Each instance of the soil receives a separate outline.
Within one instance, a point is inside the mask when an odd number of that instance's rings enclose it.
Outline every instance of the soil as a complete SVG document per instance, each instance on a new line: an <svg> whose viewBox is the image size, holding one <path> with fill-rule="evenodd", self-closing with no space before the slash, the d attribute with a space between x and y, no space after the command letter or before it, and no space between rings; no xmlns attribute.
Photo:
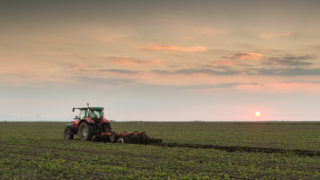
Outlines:
<svg viewBox="0 0 320 180"><path fill-rule="evenodd" d="M268 153L273 153L290 154L309 156L320 156L320 152L318 151L313 151L296 149L292 150L282 149L271 148L253 147L230 146L228 146L210 145L206 144L188 144L170 143L160 143L156 144L146 144L144 145L149 145L165 147L183 147L192 148L209 149L213 149L222 150L230 152L249 152Z"/></svg>
<svg viewBox="0 0 320 180"><path fill-rule="evenodd" d="M129 143L132 144L151 145L151 146L172 147L184 147L189 148L208 149L212 149L223 150L229 152L247 152L268 153L274 153L289 154L293 154L301 156L320 156L320 151L315 151L296 149L291 150L285 149L268 148L258 147L251 147L231 146L221 146L217 145L201 144L190 144L170 143ZM95 142L107 142L107 138L100 137L93 140Z"/></svg>

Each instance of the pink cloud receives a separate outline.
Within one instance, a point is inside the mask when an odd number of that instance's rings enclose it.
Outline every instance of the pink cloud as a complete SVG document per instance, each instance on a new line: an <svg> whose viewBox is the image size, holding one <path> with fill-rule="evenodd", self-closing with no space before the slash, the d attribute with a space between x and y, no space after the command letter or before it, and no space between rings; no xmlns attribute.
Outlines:
<svg viewBox="0 0 320 180"><path fill-rule="evenodd" d="M165 62L168 60L153 60L149 61L145 60L140 60L126 57L114 56L110 56L106 59L110 60L111 60L112 63L117 64L128 64L126 65L133 64L153 64ZM105 58L103 58L104 59L105 61Z"/></svg>
<svg viewBox="0 0 320 180"><path fill-rule="evenodd" d="M229 55L225 57L230 58L235 58L239 60L249 59L254 60L258 60L264 56L261 54L249 52L245 52L243 53L237 53L233 55Z"/></svg>
<svg viewBox="0 0 320 180"><path fill-rule="evenodd" d="M174 51L191 52L200 52L207 51L207 49L208 48L199 46L193 47L185 47L169 46L151 46L147 47L143 47L139 49L148 50L167 50Z"/></svg>

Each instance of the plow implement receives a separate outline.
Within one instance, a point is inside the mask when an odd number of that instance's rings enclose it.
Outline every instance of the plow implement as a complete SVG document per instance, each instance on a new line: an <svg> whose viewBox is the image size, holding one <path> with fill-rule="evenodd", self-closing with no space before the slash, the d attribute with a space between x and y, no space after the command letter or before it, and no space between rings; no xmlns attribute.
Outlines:
<svg viewBox="0 0 320 180"><path fill-rule="evenodd" d="M160 139L149 138L146 134L144 130L144 132L140 132L134 131L136 132L130 133L122 132L118 134L117 135L118 139L117 140L118 143L122 143L139 144L147 144L160 143L163 141ZM110 138L112 137L111 135Z"/></svg>
<svg viewBox="0 0 320 180"><path fill-rule="evenodd" d="M141 132L136 131L132 133L122 132L118 133L112 130L108 132L110 133L105 133L105 135L101 135L97 136L92 140L95 141L101 141L115 143L120 143L139 144L153 144L162 143L162 139L157 139L151 138L146 135L145 131Z"/></svg>

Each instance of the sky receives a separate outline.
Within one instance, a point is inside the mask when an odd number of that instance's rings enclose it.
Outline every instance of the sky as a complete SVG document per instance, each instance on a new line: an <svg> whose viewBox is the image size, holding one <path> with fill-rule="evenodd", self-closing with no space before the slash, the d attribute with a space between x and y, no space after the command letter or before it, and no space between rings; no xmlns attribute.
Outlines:
<svg viewBox="0 0 320 180"><path fill-rule="evenodd" d="M31 1L1 1L0 9L0 120L37 120L41 119L71 121L79 112L72 112L72 107L84 107L88 101L91 106L105 107L105 118L119 120L170 121L191 121L195 120L212 121L315 120L320 120L320 22L320 1L316 0L299 1L295 0L269 1L244 0L212 1L146 1L141 0L135 1ZM254 116L257 111L262 112L260 117Z"/></svg>

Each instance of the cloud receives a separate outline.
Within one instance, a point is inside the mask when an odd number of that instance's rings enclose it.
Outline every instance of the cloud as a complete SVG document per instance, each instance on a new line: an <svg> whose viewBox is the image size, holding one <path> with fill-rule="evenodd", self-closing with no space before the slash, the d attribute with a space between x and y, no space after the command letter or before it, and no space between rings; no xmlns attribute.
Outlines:
<svg viewBox="0 0 320 180"><path fill-rule="evenodd" d="M312 59L316 57L316 55L314 54L307 54L309 55L301 56L288 56L283 58L283 59L290 60L301 60Z"/></svg>
<svg viewBox="0 0 320 180"><path fill-rule="evenodd" d="M254 65L248 64L239 64L239 66L246 67L252 67Z"/></svg>
<svg viewBox="0 0 320 180"><path fill-rule="evenodd" d="M39 41L47 44L56 44L61 45L65 44L80 45L87 44L87 43L78 39L72 39L69 37L67 38L63 37L54 36L50 37L47 37L39 39Z"/></svg>
<svg viewBox="0 0 320 180"><path fill-rule="evenodd" d="M112 72L126 74L136 74L139 72L129 70L117 69L101 69L96 71L103 72Z"/></svg>
<svg viewBox="0 0 320 180"><path fill-rule="evenodd" d="M234 87L243 88L247 88L258 87L262 86L259 84L248 84L244 85L238 85Z"/></svg>
<svg viewBox="0 0 320 180"><path fill-rule="evenodd" d="M151 61L141 60L125 57L113 56L109 56L107 59L112 61L112 63L117 64L152 64L165 62L168 60L155 60Z"/></svg>
<svg viewBox="0 0 320 180"><path fill-rule="evenodd" d="M269 75L286 76L320 76L320 68L311 69L297 68L279 69L272 69L260 68L262 69L258 69L257 72L260 75Z"/></svg>
<svg viewBox="0 0 320 180"><path fill-rule="evenodd" d="M239 85L244 85L241 83L222 83L220 84L208 84L196 85L188 86L184 86L182 87L188 89L192 88L201 89L216 88L230 88L235 87Z"/></svg>
<svg viewBox="0 0 320 180"><path fill-rule="evenodd" d="M109 79L99 78L83 77L78 77L76 78L80 81L79 82L86 84L88 83L93 84L110 85L120 85L125 84L136 83L136 81L131 79Z"/></svg>
<svg viewBox="0 0 320 180"><path fill-rule="evenodd" d="M237 65L238 63L231 61L225 61L221 60L219 61L213 61L214 64L218 64L229 65Z"/></svg>
<svg viewBox="0 0 320 180"><path fill-rule="evenodd" d="M228 61L220 60L218 61L213 61L213 64L208 65L205 67L214 67L216 69L230 69L230 65L238 65L238 63L232 61Z"/></svg>
<svg viewBox="0 0 320 180"><path fill-rule="evenodd" d="M154 70L149 72L152 72L150 73L161 74L172 74L175 72L164 70Z"/></svg>
<svg viewBox="0 0 320 180"><path fill-rule="evenodd" d="M234 70L218 71L213 70L209 69L196 69L190 68L192 69L184 69L176 71L175 73L182 74L186 74L190 75L195 74L200 74L217 75L233 75L240 74L240 71Z"/></svg>
<svg viewBox="0 0 320 180"><path fill-rule="evenodd" d="M261 54L249 52L245 52L243 53L237 53L233 55L229 55L225 57L230 58L235 58L239 60L249 59L254 60L258 60L262 58L264 56Z"/></svg>
<svg viewBox="0 0 320 180"><path fill-rule="evenodd" d="M81 69L83 68L79 69L79 71L89 71L91 70L85 69Z"/></svg>
<svg viewBox="0 0 320 180"><path fill-rule="evenodd" d="M275 75L279 72L281 72L281 69L272 69L260 68L262 69L257 69L257 74L262 75ZM251 73L254 74L256 73Z"/></svg>
<svg viewBox="0 0 320 180"><path fill-rule="evenodd" d="M283 76L319 76L320 74L320 68L312 69L297 68L293 68L291 69L287 69L283 71L278 73L278 75Z"/></svg>
<svg viewBox="0 0 320 180"><path fill-rule="evenodd" d="M161 74L184 74L188 75L199 74L216 75L234 75L241 74L241 71L235 70L218 71L209 69L199 69L191 68L189 69L183 69L175 71L158 70L154 70L150 72L152 73Z"/></svg>
<svg viewBox="0 0 320 180"><path fill-rule="evenodd" d="M204 67L214 67L216 69L231 69L230 66L221 65L211 64L212 65L208 65Z"/></svg>
<svg viewBox="0 0 320 180"><path fill-rule="evenodd" d="M312 59L316 56L313 54L308 54L310 55L300 56L288 56L281 59L274 57L270 57L266 58L267 60L262 62L262 64L267 65L284 65L293 66L308 65L312 65L315 63L307 62L302 62L299 60L303 60Z"/></svg>
<svg viewBox="0 0 320 180"><path fill-rule="evenodd" d="M241 66L244 67L252 67L252 65L248 64L239 63L231 61L221 60L217 60L219 61L213 61L213 64L207 66L209 66L217 68L230 68L230 66L235 65Z"/></svg>
<svg viewBox="0 0 320 180"><path fill-rule="evenodd" d="M215 84L211 85L207 84L205 85L201 85L193 86L193 89L192 87L188 87L186 91L195 92L199 92L216 91L225 91L225 90L237 87L260 87L260 84L256 83L247 84L239 83L226 83L222 84Z"/></svg>
<svg viewBox="0 0 320 180"><path fill-rule="evenodd" d="M273 59L269 59L271 60L263 61L262 64L265 65L284 65L293 66L308 65L313 65L314 63L307 62L303 62L296 60L285 60Z"/></svg>
<svg viewBox="0 0 320 180"><path fill-rule="evenodd" d="M86 66L80 63L75 63L77 64L70 64L71 67L76 67L77 68L84 67Z"/></svg>
<svg viewBox="0 0 320 180"><path fill-rule="evenodd" d="M265 39L271 39L279 37L283 37L290 36L292 33L289 31L285 31L282 33L270 33L260 34L259 37Z"/></svg>
<svg viewBox="0 0 320 180"><path fill-rule="evenodd" d="M199 46L191 47L185 47L169 46L151 46L147 47L142 47L138 49L147 50L167 50L174 51L191 52L200 52L207 51L207 49L208 48Z"/></svg>

